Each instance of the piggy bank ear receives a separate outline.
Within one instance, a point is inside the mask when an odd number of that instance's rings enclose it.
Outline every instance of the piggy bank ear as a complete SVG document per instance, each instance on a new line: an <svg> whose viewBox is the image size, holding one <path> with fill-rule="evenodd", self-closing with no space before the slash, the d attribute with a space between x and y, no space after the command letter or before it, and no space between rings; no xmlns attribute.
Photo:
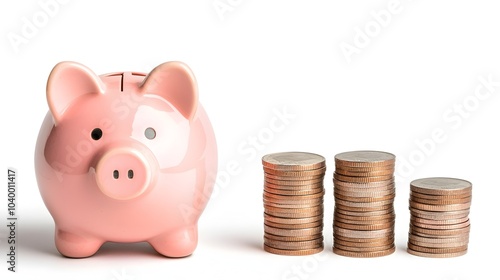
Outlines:
<svg viewBox="0 0 500 280"><path fill-rule="evenodd" d="M191 120L196 111L198 103L198 96L196 82L193 74L189 67L183 63L179 62L167 62L158 66L151 71L144 80L141 86L141 92L159 95L169 102L187 119Z"/></svg>
<svg viewBox="0 0 500 280"><path fill-rule="evenodd" d="M85 94L94 93L102 94L105 90L105 86L100 78L88 68L85 66L75 62L61 62L56 65L51 72L48 79L46 93L49 108L52 114L56 125L60 122L63 117L64 112L74 100Z"/></svg>

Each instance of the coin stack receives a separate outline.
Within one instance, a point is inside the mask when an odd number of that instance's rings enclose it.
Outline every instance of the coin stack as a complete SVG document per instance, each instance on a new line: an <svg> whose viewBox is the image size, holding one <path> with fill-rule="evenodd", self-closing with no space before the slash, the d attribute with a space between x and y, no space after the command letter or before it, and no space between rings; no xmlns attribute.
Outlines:
<svg viewBox="0 0 500 280"><path fill-rule="evenodd" d="M460 256L466 254L468 246L470 228L469 213L471 203L472 191L472 184L465 180L450 178L425 178L412 181L410 185L411 192L409 201L411 218L407 252L411 254L424 257L443 258Z"/></svg>
<svg viewBox="0 0 500 280"><path fill-rule="evenodd" d="M334 184L335 207L334 211L333 236L334 241L333 250L336 254L351 257L377 257L389 255L395 251L394 238L394 228L395 216L393 203L395 196L394 170L395 166L395 156L389 153L377 151L354 151L337 154L335 158L336 167L333 180Z"/></svg>
<svg viewBox="0 0 500 280"><path fill-rule="evenodd" d="M263 200L264 204L264 250L271 253L283 255L308 255L323 251L323 203L324 189L323 180L326 168L324 157L316 154L300 152L285 152L266 155L262 159L265 176Z"/></svg>

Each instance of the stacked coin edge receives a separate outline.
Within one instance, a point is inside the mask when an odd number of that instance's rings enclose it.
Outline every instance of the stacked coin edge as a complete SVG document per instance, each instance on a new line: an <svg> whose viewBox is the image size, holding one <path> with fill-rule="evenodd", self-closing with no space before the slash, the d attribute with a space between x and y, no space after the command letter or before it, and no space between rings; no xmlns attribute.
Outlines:
<svg viewBox="0 0 500 280"><path fill-rule="evenodd" d="M334 189L335 203L333 228L334 232L333 241L333 251L338 255L363 258L384 256L392 254L395 250L394 235L395 214L393 205L395 194L394 174L395 156L389 153L377 151L353 151L337 154L335 158L336 169L334 175Z"/></svg>
<svg viewBox="0 0 500 280"><path fill-rule="evenodd" d="M300 152L285 152L265 155L262 159L264 174L264 191L263 195L264 209L264 250L270 253L281 255L308 255L318 253L324 250L323 239L323 207L324 187L323 183L326 167L325 158L316 154Z"/></svg>
<svg viewBox="0 0 500 280"><path fill-rule="evenodd" d="M472 198L472 184L464 180L453 178L433 177L435 178L424 178L415 180L410 183L410 198L409 202L410 216L410 222L407 249L407 252L413 255L424 257L437 258L445 258L461 256L467 254L470 229L470 224L469 215Z"/></svg>

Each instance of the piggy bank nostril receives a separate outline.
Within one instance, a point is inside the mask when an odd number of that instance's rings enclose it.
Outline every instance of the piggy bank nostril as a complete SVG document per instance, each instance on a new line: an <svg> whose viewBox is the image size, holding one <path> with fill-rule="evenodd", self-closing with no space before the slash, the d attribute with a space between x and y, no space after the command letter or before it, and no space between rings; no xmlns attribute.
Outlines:
<svg viewBox="0 0 500 280"><path fill-rule="evenodd" d="M131 179L133 178L134 174L133 170L129 170L128 173L128 178Z"/></svg>
<svg viewBox="0 0 500 280"><path fill-rule="evenodd" d="M114 170L113 173L113 175L114 179L118 179L119 177L119 171L118 170Z"/></svg>

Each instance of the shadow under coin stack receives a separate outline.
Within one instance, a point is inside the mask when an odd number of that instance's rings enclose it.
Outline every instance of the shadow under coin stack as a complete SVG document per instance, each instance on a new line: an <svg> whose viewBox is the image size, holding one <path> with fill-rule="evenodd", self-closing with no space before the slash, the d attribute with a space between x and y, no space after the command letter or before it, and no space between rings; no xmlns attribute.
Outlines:
<svg viewBox="0 0 500 280"><path fill-rule="evenodd" d="M450 178L425 178L412 181L410 185L410 212L411 216L409 236L407 252L411 254L424 257L443 258L460 256L466 254L468 246L470 228L470 224L468 216L471 203L472 191L472 184L465 180Z"/></svg>
<svg viewBox="0 0 500 280"><path fill-rule="evenodd" d="M376 151L355 151L336 154L335 159L336 169L334 175L334 190L335 202L333 232L334 245L333 250L335 254L351 257L377 257L389 255L395 251L394 238L394 228L395 216L393 203L395 196L394 170L395 166L395 156L389 153Z"/></svg>
<svg viewBox="0 0 500 280"><path fill-rule="evenodd" d="M315 154L300 152L285 152L266 155L262 159L265 176L263 200L264 204L264 250L271 253L283 255L308 255L323 251L323 204L324 188L323 181L326 168L324 157Z"/></svg>

